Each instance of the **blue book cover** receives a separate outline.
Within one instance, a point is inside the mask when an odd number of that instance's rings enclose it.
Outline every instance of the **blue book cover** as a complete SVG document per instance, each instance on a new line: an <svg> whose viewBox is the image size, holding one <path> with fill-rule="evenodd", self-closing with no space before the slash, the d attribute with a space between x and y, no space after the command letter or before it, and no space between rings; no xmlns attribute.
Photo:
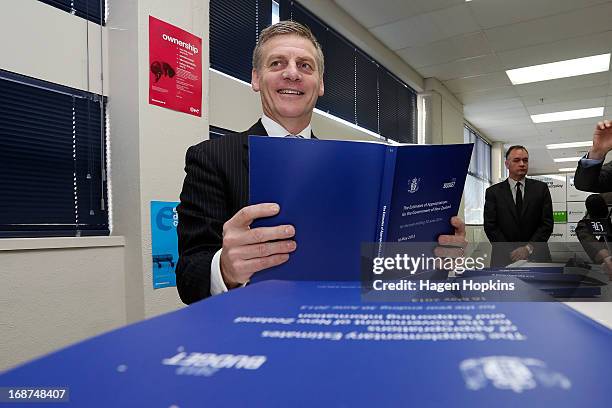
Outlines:
<svg viewBox="0 0 612 408"><path fill-rule="evenodd" d="M540 302L473 303L469 302L362 303L360 284L345 282L266 281L211 298L181 310L135 324L80 343L13 369L0 376L0 387L69 387L69 403L41 404L46 407L274 407L523 407L604 407L609 405L609 384L612 377L612 331L560 303Z"/></svg>
<svg viewBox="0 0 612 408"><path fill-rule="evenodd" d="M472 150L472 144L391 146L377 143L261 137L251 136L249 140L250 203L276 202L282 208L277 216L254 221L252 227L271 226L290 224L295 226L297 249L285 264L258 273L253 276L252 281L271 279L308 280L356 280L360 278L361 244L379 242L434 242L439 235L454 233L449 221L458 211Z"/></svg>

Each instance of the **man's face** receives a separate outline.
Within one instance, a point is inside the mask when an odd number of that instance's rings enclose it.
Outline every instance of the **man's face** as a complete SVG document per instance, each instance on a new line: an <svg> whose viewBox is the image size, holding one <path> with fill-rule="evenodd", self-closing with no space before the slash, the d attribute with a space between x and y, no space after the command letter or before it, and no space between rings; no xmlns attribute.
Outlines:
<svg viewBox="0 0 612 408"><path fill-rule="evenodd" d="M526 176L528 171L529 161L529 155L525 150L521 149L513 149L508 156L505 162L506 167L509 172L509 177L510 177L516 180L520 179Z"/></svg>
<svg viewBox="0 0 612 408"><path fill-rule="evenodd" d="M316 49L310 41L295 34L275 36L263 45L260 70L252 69L252 87L254 91L260 92L263 110L266 115L289 130L289 128L299 126L303 128L307 126L309 122L318 97L323 95L324 89L323 80L317 66L315 57Z"/></svg>

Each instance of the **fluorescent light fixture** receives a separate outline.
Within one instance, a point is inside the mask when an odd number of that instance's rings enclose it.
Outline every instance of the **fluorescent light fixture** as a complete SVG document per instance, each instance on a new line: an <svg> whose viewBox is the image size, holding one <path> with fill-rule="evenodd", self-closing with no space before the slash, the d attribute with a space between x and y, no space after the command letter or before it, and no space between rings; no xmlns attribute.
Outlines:
<svg viewBox="0 0 612 408"><path fill-rule="evenodd" d="M569 77L608 71L610 64L610 59L611 53L549 63L519 68L505 71L509 78L514 85L536 82Z"/></svg>
<svg viewBox="0 0 612 408"><path fill-rule="evenodd" d="M586 141L584 142L572 142L556 144L552 144L546 145L546 148L550 150L557 149L571 148L580 147L588 147L592 146L593 141Z"/></svg>
<svg viewBox="0 0 612 408"><path fill-rule="evenodd" d="M553 159L555 163L566 162L576 162L582 158L583 157L568 157L564 158L557 158Z"/></svg>
<svg viewBox="0 0 612 408"><path fill-rule="evenodd" d="M557 171L561 172L573 172L577 169L575 168L562 168Z"/></svg>
<svg viewBox="0 0 612 408"><path fill-rule="evenodd" d="M587 118L598 117L603 116L604 112L604 107L598 107L596 108L592 108L575 110L555 112L535 115L531 115L531 118L534 123L538 123L562 121Z"/></svg>

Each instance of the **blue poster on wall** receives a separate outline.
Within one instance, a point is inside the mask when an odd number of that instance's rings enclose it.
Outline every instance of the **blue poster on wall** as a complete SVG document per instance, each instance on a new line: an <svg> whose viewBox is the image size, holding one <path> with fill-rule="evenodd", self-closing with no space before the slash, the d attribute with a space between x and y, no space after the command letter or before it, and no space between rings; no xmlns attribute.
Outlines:
<svg viewBox="0 0 612 408"><path fill-rule="evenodd" d="M180 202L151 201L151 228L152 250L152 276L154 289L176 286L175 268L178 257L178 244L176 228L178 224L178 216L176 211L176 207Z"/></svg>

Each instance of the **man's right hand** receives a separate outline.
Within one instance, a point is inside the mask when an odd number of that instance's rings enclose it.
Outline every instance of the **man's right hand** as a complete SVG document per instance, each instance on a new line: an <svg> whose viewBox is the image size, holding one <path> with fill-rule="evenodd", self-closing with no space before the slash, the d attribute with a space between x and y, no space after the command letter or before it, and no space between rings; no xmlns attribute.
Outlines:
<svg viewBox="0 0 612 408"><path fill-rule="evenodd" d="M290 239L295 235L295 228L290 225L282 225L274 227L268 227L250 228L251 223L258 218L274 216L280 211L279 205L274 203L263 203L244 207L223 225L223 240L220 261L221 274L226 285L230 289L240 286L249 280L254 273L286 262L289 258L289 254L296 249L296 242Z"/></svg>
<svg viewBox="0 0 612 408"><path fill-rule="evenodd" d="M612 122L609 120L605 120L598 123L595 129L593 136L593 145L589 152L588 159L603 160L608 152L612 149Z"/></svg>
<svg viewBox="0 0 612 408"><path fill-rule="evenodd" d="M607 256L603 261L601 265L602 266L602 270L603 272L608 274L610 280L612 280L612 256Z"/></svg>

